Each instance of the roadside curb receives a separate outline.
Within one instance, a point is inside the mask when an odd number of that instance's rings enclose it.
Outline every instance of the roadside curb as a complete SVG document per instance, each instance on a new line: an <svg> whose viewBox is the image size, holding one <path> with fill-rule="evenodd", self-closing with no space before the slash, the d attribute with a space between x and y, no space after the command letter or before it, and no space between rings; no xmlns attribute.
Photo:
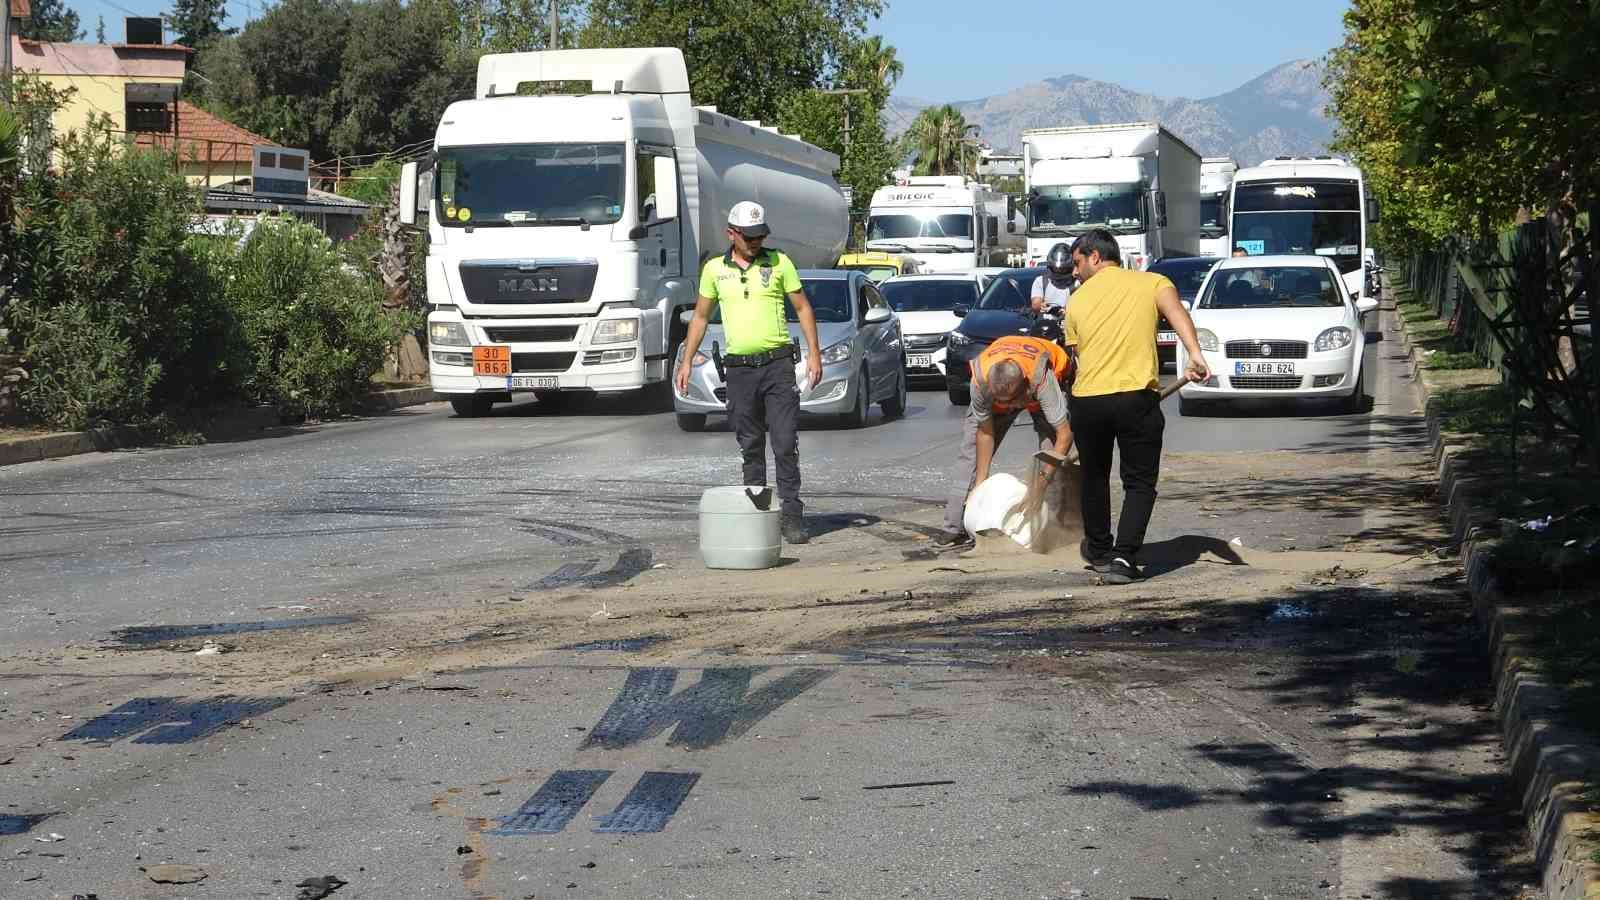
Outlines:
<svg viewBox="0 0 1600 900"><path fill-rule="evenodd" d="M139 428L115 427L76 432L56 432L12 438L0 438L0 467L90 453L135 447L149 442ZM282 423L278 409L271 407L257 407L234 411L221 416L206 426L202 434L209 441L240 440ZM369 414L429 403L437 399L430 386L379 391L362 400L357 409Z"/></svg>
<svg viewBox="0 0 1600 900"><path fill-rule="evenodd" d="M1508 599L1491 573L1490 556L1500 529L1497 517L1476 505L1476 498L1490 490L1492 479L1475 475L1464 458L1467 446L1452 441L1443 429L1439 402L1430 390L1425 367L1403 317L1398 316L1412 375L1426 395L1424 413L1442 499L1465 572L1476 618L1488 634L1495 700L1494 707L1509 767L1526 821L1546 900L1600 900L1600 867L1591 856L1600 838L1600 818L1590 813L1582 796L1587 782L1600 772L1600 741L1565 721L1562 711L1562 689L1541 679L1528 651L1534 638L1531 611Z"/></svg>

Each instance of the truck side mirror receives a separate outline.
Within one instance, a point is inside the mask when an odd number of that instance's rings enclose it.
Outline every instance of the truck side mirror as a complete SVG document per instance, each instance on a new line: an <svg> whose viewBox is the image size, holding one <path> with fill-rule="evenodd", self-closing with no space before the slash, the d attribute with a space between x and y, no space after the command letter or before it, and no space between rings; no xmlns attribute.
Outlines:
<svg viewBox="0 0 1600 900"><path fill-rule="evenodd" d="M399 218L402 225L416 227L417 223L418 183L418 165L415 161L403 164L399 179Z"/></svg>
<svg viewBox="0 0 1600 900"><path fill-rule="evenodd" d="M654 222L664 222L676 219L679 215L678 204L678 169L675 157L659 155L653 157L656 203Z"/></svg>
<svg viewBox="0 0 1600 900"><path fill-rule="evenodd" d="M991 247L998 245L999 239L998 216L986 216L987 245Z"/></svg>
<svg viewBox="0 0 1600 900"><path fill-rule="evenodd" d="M1157 227L1167 227L1167 211L1164 191L1156 191L1152 193L1152 199L1154 216Z"/></svg>
<svg viewBox="0 0 1600 900"><path fill-rule="evenodd" d="M1370 223L1378 223L1381 219L1381 203L1375 198L1369 198L1367 201L1367 218Z"/></svg>

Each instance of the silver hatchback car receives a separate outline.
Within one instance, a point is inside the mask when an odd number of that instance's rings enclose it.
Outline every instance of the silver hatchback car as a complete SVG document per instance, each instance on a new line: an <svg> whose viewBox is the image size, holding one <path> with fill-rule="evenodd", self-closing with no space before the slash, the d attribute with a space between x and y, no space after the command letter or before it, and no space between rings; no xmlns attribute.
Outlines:
<svg viewBox="0 0 1600 900"><path fill-rule="evenodd" d="M860 271L806 269L799 272L805 293L815 313L823 363L822 379L800 406L803 414L840 415L848 428L865 426L872 403L881 404L884 418L897 418L905 413L907 398L904 346L898 317L877 288ZM715 311L695 359L686 394L674 391L674 405L680 429L692 432L703 430L709 414L726 414L726 392L722 359L728 341ZM804 347L804 339L792 308L787 310L790 335ZM683 349L680 345L674 367L681 361Z"/></svg>

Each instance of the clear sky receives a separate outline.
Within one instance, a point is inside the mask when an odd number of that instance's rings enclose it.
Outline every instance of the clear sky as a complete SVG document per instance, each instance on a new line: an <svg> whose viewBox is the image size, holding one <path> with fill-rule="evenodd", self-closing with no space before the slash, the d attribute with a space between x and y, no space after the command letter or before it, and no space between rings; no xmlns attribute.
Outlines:
<svg viewBox="0 0 1600 900"><path fill-rule="evenodd" d="M1076 74L1167 97L1203 98L1226 92L1284 61L1319 56L1340 42L1346 0L1151 0L1075 3L1064 0L1003 0L987 3L959 0L888 0L886 14L871 28L895 46L907 70L896 92L929 101L967 100L998 93L1044 78ZM156 15L171 7L169 0L69 0L92 41L97 16L105 16L108 40L122 40L122 19L128 15ZM265 8L265 0L228 0L229 15L234 25Z"/></svg>

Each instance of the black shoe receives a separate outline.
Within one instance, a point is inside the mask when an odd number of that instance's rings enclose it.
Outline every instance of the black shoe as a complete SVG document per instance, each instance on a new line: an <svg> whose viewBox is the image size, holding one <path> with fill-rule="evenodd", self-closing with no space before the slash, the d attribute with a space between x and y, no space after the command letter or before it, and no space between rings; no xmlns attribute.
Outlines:
<svg viewBox="0 0 1600 900"><path fill-rule="evenodd" d="M941 550L952 549L964 546L969 546L975 543L974 538L963 530L951 532L945 532L933 541L933 545Z"/></svg>
<svg viewBox="0 0 1600 900"><path fill-rule="evenodd" d="M804 527L803 518L800 514L784 514L781 521L781 531L784 542L795 545L807 544L809 540Z"/></svg>
<svg viewBox="0 0 1600 900"><path fill-rule="evenodd" d="M1135 565L1122 558L1118 557L1111 560L1109 565L1104 573L1104 580L1109 584L1126 584L1142 579L1143 575Z"/></svg>
<svg viewBox="0 0 1600 900"><path fill-rule="evenodd" d="M1103 574L1110 570L1111 558L1104 556L1097 556L1091 553L1087 538L1080 541L1080 555L1084 562L1095 572Z"/></svg>

